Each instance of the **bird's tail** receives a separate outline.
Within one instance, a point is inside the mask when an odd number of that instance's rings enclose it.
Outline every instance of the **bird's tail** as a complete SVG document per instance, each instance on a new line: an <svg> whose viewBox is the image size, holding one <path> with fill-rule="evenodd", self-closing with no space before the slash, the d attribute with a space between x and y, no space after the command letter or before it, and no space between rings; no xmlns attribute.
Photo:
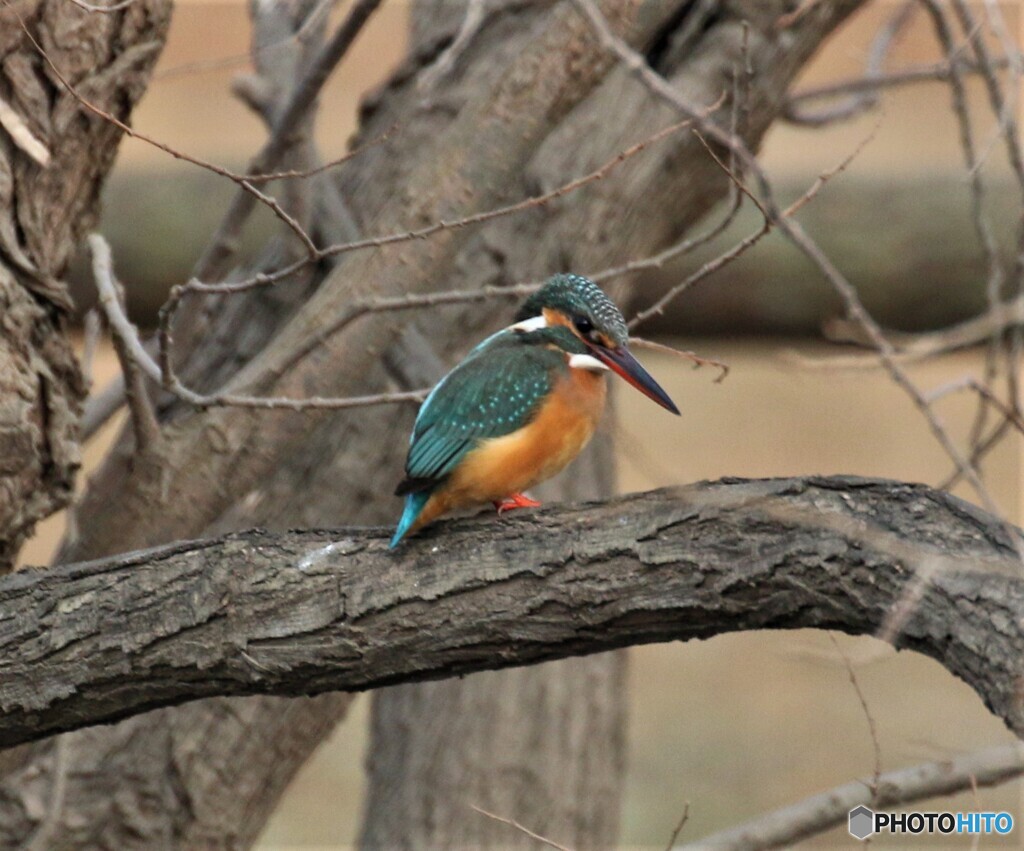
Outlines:
<svg viewBox="0 0 1024 851"><path fill-rule="evenodd" d="M390 544L390 548L396 547L415 522L423 510L431 495L428 489L407 494L405 506L403 513Z"/></svg>

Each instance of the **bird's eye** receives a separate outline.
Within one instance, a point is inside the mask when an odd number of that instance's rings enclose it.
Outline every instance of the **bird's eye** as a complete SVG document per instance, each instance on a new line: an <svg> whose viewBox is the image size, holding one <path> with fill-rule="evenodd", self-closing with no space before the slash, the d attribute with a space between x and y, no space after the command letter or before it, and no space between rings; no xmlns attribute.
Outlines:
<svg viewBox="0 0 1024 851"><path fill-rule="evenodd" d="M585 337L589 337L595 329L591 321L585 317L581 316L574 319L574 326L581 336Z"/></svg>

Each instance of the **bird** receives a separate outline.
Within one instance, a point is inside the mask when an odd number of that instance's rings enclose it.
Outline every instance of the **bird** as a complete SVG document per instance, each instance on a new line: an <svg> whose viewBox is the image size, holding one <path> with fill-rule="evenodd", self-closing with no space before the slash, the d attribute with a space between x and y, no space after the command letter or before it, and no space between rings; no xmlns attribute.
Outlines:
<svg viewBox="0 0 1024 851"><path fill-rule="evenodd" d="M434 387L420 408L414 424L403 479L394 494L405 497L405 507L390 543L391 548L445 513L492 502L499 512L541 505L522 492L559 473L578 455L592 436L605 406L607 372L614 372L666 410L679 415L677 406L630 352L628 328L618 307L593 281L578 274L556 274L522 304L510 326L486 338Z"/></svg>

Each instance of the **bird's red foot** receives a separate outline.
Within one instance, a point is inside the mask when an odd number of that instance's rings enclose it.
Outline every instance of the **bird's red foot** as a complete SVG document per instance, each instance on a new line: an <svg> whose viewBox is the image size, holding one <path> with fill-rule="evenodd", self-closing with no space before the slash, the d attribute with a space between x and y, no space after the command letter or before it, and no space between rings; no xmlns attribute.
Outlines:
<svg viewBox="0 0 1024 851"><path fill-rule="evenodd" d="M500 501L496 501L493 503L499 515L507 511L520 508L529 508L541 506L541 502L534 500L520 493L516 493L511 495Z"/></svg>

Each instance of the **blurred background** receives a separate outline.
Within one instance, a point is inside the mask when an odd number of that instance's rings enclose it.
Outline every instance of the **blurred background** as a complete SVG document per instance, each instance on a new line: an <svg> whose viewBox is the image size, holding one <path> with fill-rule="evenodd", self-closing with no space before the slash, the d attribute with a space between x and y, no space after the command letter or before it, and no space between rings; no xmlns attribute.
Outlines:
<svg viewBox="0 0 1024 851"><path fill-rule="evenodd" d="M867 639L800 633L742 635L631 650L628 782L622 836L624 847L664 847L687 803L690 815L681 837L687 841L857 777L929 760L939 760L1013 739L970 690L931 661ZM624 492L717 477L850 473L938 484L953 468L909 399L880 370L828 370L807 362L847 352L821 341L821 322L840 314L838 301L814 270L781 240L769 237L744 257L690 292L643 333L731 365L727 380L661 355L643 358L683 410L682 419L652 415L638 394L620 393L611 427L619 438L619 484ZM761 157L786 203L875 132L854 163L802 211L801 220L857 288L881 324L908 331L937 328L983 311L986 266L972 226L968 185L947 87L935 83L893 89L866 117L818 130L780 124L769 132ZM249 22L244 1L179 0L167 48L134 121L136 127L180 150L239 169L264 138L263 125L230 91L232 78L248 69ZM107 191L102 229L111 241L134 319L150 326L169 286L182 281L222 213L234 186L128 138ZM261 839L265 849L349 846L359 825L367 700L361 697L351 715L299 774ZM406 0L388 0L326 89L316 131L325 160L343 154L356 125L359 100L399 64L405 48ZM810 67L796 89L860 75L872 37L898 4L876 0L841 29ZM756 217L744 215L706 251L640 280L627 307L634 311L757 226ZM1008 517L1020 523L1021 448L1011 438L989 455L984 468L991 491ZM1011 246L1020 204L998 145L985 163L991 218L1003 245ZM916 383L929 390L982 371L983 352L974 349L910 368ZM918 14L889 57L887 70L940 60L926 16ZM926 807L1009 811L1024 821L1020 782ZM970 428L975 406L964 394L948 396L938 407L952 434L963 440ZM58 516L45 523L22 556L26 563L44 563L52 553L64 521ZM980 82L972 81L968 90L983 142L991 130ZM94 387L102 387L118 369L105 345L93 362ZM89 445L85 467L96 465L118 424L114 421ZM272 223L257 216L246 237L251 251L271 232ZM1021 7L1008 2L1000 6L1013 34L1024 34ZM84 263L76 275L76 298L84 311L92 301ZM874 738L840 650L848 656L877 732ZM843 829L809 843L829 848L852 842ZM1021 824L1005 844L1021 845Z"/></svg>

